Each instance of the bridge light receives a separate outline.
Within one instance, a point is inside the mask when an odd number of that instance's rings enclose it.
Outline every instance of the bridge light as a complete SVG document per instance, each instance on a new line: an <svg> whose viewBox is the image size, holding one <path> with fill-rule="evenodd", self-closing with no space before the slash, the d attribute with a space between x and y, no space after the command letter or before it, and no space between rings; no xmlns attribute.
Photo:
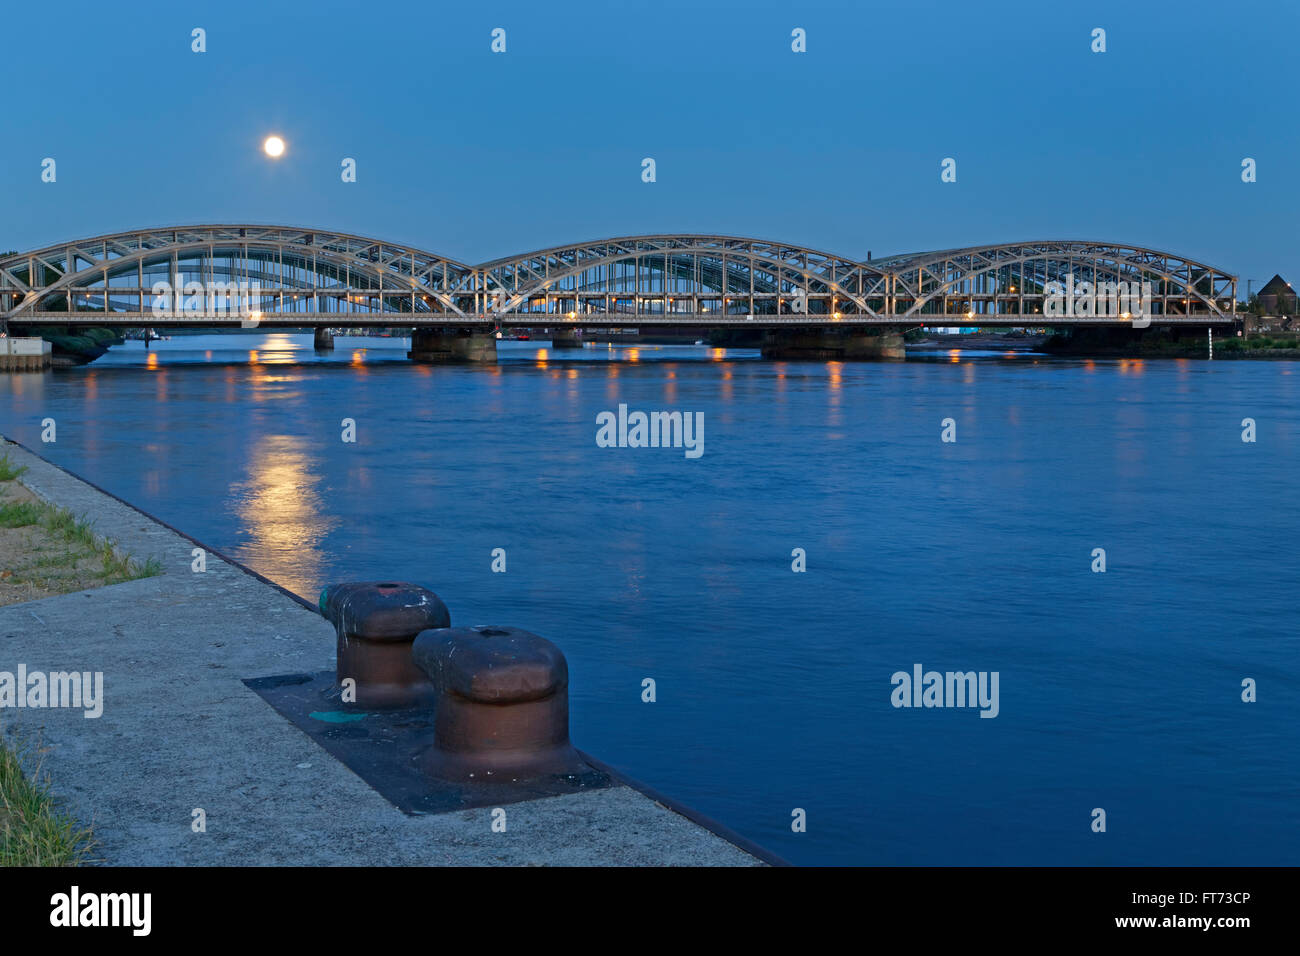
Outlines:
<svg viewBox="0 0 1300 956"><path fill-rule="evenodd" d="M572 311L570 311L568 315L569 319L571 319L571 320L576 318L576 312Z"/></svg>
<svg viewBox="0 0 1300 956"><path fill-rule="evenodd" d="M839 320L841 319L841 313L837 311L837 312L834 313L834 319L838 321Z"/></svg>

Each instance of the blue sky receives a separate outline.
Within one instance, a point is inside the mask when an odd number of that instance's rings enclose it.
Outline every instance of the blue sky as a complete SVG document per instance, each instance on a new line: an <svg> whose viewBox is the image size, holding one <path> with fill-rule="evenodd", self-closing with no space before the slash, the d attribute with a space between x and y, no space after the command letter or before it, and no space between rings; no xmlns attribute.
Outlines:
<svg viewBox="0 0 1300 956"><path fill-rule="evenodd" d="M1289 2L847 2L359 3L255 2L8 5L0 77L8 94L0 161L0 248L24 249L73 238L154 225L238 221L317 226L403 242L470 262L572 241L644 232L716 232L778 239L855 257L1031 238L1120 240L1178 252L1253 278L1299 277L1300 143L1294 111L1300 6ZM258 148L270 132L288 140L287 156L271 163ZM344 184L338 174L344 156L357 159L357 183ZM190 30L207 30L207 53L190 52ZM944 157L957 159L957 183L939 181ZM57 183L39 180L44 157L57 159ZM1257 160L1258 182L1241 182L1242 158ZM507 53L489 51L494 27L506 29ZM1089 50L1094 27L1107 30L1107 53ZM807 30L807 53L789 48L794 27ZM655 158L657 182L641 182L642 158Z"/></svg>

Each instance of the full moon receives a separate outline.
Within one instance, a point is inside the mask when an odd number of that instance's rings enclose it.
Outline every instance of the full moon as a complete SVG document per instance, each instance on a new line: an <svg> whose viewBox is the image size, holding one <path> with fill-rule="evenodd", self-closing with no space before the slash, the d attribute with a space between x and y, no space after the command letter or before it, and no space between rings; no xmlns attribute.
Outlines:
<svg viewBox="0 0 1300 956"><path fill-rule="evenodd" d="M270 157L277 158L281 156L285 150L285 144L282 138L278 136L270 136L265 141L263 145L264 152Z"/></svg>

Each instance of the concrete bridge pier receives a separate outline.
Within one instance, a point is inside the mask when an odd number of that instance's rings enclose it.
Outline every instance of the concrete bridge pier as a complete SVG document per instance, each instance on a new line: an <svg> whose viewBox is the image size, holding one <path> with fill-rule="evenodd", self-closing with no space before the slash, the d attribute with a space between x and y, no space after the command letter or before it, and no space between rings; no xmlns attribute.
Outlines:
<svg viewBox="0 0 1300 956"><path fill-rule="evenodd" d="M761 348L762 355L767 358L820 360L899 359L906 358L902 332L889 328L871 329L796 328L768 330Z"/></svg>
<svg viewBox="0 0 1300 956"><path fill-rule="evenodd" d="M332 351L334 348L334 337L331 331L327 328L321 328L314 329L314 349L317 351Z"/></svg>
<svg viewBox="0 0 1300 956"><path fill-rule="evenodd" d="M497 357L495 335L490 331L448 328L444 329L415 329L412 338L412 346L407 357L413 361L432 364L461 362L495 364Z"/></svg>
<svg viewBox="0 0 1300 956"><path fill-rule="evenodd" d="M583 347L583 340L580 329L556 329L552 330L551 340L553 349L579 349Z"/></svg>
<svg viewBox="0 0 1300 956"><path fill-rule="evenodd" d="M52 362L52 345L38 337L0 337L0 371L37 371L50 367Z"/></svg>

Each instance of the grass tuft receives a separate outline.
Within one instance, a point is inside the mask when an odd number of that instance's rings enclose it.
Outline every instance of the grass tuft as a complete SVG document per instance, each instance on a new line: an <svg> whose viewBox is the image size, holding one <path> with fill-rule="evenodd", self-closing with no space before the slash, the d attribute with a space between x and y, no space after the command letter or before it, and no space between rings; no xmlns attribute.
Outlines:
<svg viewBox="0 0 1300 956"><path fill-rule="evenodd" d="M8 569L6 573L11 583L31 585L59 593L100 584L114 584L162 574L162 563L156 556L141 563L117 549L114 543L97 536L91 521L68 510L40 500L0 503L0 527L8 529L38 527L48 534L44 552L27 566ZM15 479L26 469L14 467L6 453L0 456L0 481ZM76 577L80 565L90 579ZM81 562L92 562L92 567L83 567Z"/></svg>
<svg viewBox="0 0 1300 956"><path fill-rule="evenodd" d="M95 842L92 831L61 811L49 791L49 780L42 768L43 751L38 747L21 742L14 748L0 742L0 867L33 866L74 866L91 861ZM24 773L24 763L30 766L30 774Z"/></svg>
<svg viewBox="0 0 1300 956"><path fill-rule="evenodd" d="M0 504L0 527L9 528L25 527L40 523L45 514L39 504L34 502L13 502Z"/></svg>
<svg viewBox="0 0 1300 956"><path fill-rule="evenodd" d="M28 470L25 466L14 466L11 461L8 452L4 452L0 457L0 482L5 481L15 480Z"/></svg>

